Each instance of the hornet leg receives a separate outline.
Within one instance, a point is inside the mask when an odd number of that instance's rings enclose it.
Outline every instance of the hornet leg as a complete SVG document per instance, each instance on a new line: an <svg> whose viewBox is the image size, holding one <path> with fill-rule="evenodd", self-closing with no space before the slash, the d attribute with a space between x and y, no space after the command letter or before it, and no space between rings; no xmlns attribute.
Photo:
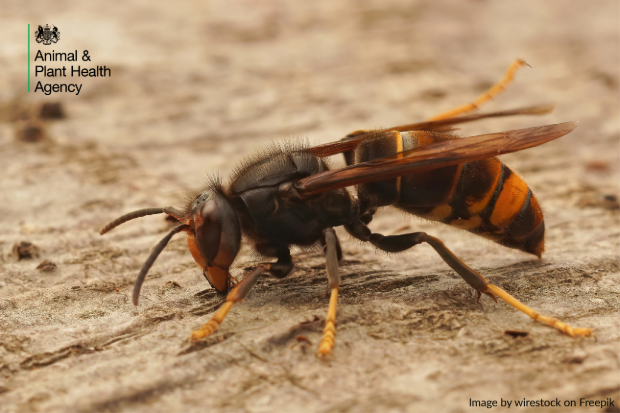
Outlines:
<svg viewBox="0 0 620 413"><path fill-rule="evenodd" d="M536 311L522 303L500 288L488 282L483 276L465 264L446 247L441 240L421 232L390 236L384 236L380 234L371 233L369 229L359 221L346 227L347 231L360 240L370 242L378 248L387 252L401 252L423 242L427 243L436 250L443 260L471 286L478 292L478 300L482 293L491 296L494 300L498 297L535 320L556 328L572 337L579 336L588 337L594 335L590 328L574 328L552 317L541 315Z"/></svg>
<svg viewBox="0 0 620 413"><path fill-rule="evenodd" d="M255 245L255 250L264 256L273 257L277 257L277 262L270 264L269 273L278 278L282 278L288 275L292 271L294 266L292 261L292 257L288 248L288 247L281 245L272 245L268 243L264 243Z"/></svg>
<svg viewBox="0 0 620 413"><path fill-rule="evenodd" d="M475 101L458 107L454 109L440 114L429 119L429 121L451 118L471 111L476 109L485 102L492 99L504 90L507 85L513 80L513 76L517 69L525 65L530 66L522 60L519 59L514 61L508 69L503 79L479 96Z"/></svg>
<svg viewBox="0 0 620 413"><path fill-rule="evenodd" d="M243 278L228 294L224 303L215 313L208 322L204 324L201 328L192 332L190 337L192 341L200 340L212 334L219 326L232 307L234 303L243 301L247 296L259 278L263 273L267 272L278 277L285 277L293 268L292 258L289 253L282 253L277 262L260 264L255 270Z"/></svg>
<svg viewBox="0 0 620 413"><path fill-rule="evenodd" d="M541 315L536 311L522 303L500 288L492 284L488 284L486 279L480 274L465 264L444 245L442 241L423 232L414 233L394 236L383 236L379 234L372 234L370 242L379 248L389 252L397 252L402 251L422 242L425 242L432 246L445 262L478 292L478 300L482 293L489 295L495 300L497 296L520 311L526 314L535 320L556 328L572 337L579 336L589 337L593 334L592 330L588 328L575 328L552 317Z"/></svg>
<svg viewBox="0 0 620 413"><path fill-rule="evenodd" d="M259 277L265 272L267 264L263 265L260 265L233 288L227 296L225 303L218 309L208 322L204 324L201 328L192 332L190 337L192 341L196 341L211 335L219 326L232 307L234 303L242 301L249 293L251 289L256 283Z"/></svg>
<svg viewBox="0 0 620 413"><path fill-rule="evenodd" d="M336 310L338 295L338 288L340 284L340 277L338 265L338 256L341 255L339 243L333 228L324 229L325 241L325 245L326 265L329 283L329 287L331 291L329 306L322 338L317 353L317 357L324 357L330 354L335 342L335 332Z"/></svg>

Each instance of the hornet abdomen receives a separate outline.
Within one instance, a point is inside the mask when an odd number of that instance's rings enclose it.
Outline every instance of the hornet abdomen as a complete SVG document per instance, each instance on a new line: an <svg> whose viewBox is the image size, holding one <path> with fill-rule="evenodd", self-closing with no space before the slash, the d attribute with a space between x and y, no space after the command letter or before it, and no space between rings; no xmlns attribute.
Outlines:
<svg viewBox="0 0 620 413"><path fill-rule="evenodd" d="M521 250L540 257L544 249L544 223L542 211L533 193L521 178L496 157L452 166L377 182L359 184L357 189L362 211L372 208L391 205L417 216L465 230L492 240L504 246ZM459 136L420 131L412 132L396 132L389 138L364 141L353 153L346 156L348 163L359 163L381 158L449 139L459 139Z"/></svg>

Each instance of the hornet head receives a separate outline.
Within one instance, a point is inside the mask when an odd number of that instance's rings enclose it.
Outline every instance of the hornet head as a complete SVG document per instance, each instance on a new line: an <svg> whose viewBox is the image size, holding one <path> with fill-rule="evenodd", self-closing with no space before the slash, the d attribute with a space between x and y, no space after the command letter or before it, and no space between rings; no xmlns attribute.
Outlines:
<svg viewBox="0 0 620 413"><path fill-rule="evenodd" d="M217 187L203 192L194 198L184 212L171 207L157 208L147 208L126 214L109 223L100 231L102 235L119 225L133 219L153 214L166 213L178 219L182 224L175 227L157 244L144 264L134 285L133 302L137 305L141 286L151 266L173 236L180 232L186 232L188 236L188 245L193 258L203 270L205 276L209 282L218 292L223 293L227 292L230 284L230 277L229 269L235 258L240 248L241 232L238 218L234 210L228 201Z"/></svg>
<svg viewBox="0 0 620 413"><path fill-rule="evenodd" d="M219 292L227 292L230 279L229 269L240 248L241 231L237 215L227 199L218 191L213 190L201 193L191 202L188 208L188 220L192 231L188 231L188 246L195 261L203 268L204 274L211 285Z"/></svg>

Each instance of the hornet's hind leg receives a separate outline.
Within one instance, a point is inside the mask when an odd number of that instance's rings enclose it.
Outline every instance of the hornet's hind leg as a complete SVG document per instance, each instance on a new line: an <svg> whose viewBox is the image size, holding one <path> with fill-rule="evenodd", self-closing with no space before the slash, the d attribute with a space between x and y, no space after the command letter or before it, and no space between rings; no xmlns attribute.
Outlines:
<svg viewBox="0 0 620 413"><path fill-rule="evenodd" d="M423 242L427 243L434 248L444 261L470 285L478 292L478 300L482 293L489 295L495 300L499 297L512 306L528 315L533 319L556 328L572 337L579 336L588 337L594 335L590 328L574 328L552 317L541 315L536 311L522 303L500 288L488 282L483 276L465 264L448 249L441 240L421 232L390 236L385 236L371 232L365 225L359 221L346 227L349 233L359 239L370 242L378 248L387 252L401 252Z"/></svg>
<svg viewBox="0 0 620 413"><path fill-rule="evenodd" d="M433 117L427 120L432 121L450 118L469 112L476 109L485 102L492 99L504 90L507 85L511 82L517 69L525 65L530 66L522 60L518 59L513 62L506 72L504 78L481 95L474 101L470 103L462 105L456 108Z"/></svg>

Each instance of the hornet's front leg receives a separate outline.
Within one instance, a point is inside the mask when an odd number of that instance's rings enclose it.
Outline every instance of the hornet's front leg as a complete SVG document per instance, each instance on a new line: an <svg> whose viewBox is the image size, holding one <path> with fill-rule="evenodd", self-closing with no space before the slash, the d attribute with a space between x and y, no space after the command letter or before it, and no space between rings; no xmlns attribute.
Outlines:
<svg viewBox="0 0 620 413"><path fill-rule="evenodd" d="M193 342L209 336L217 329L234 304L243 301L247 296L260 277L266 272L278 277L283 277L290 273L293 267L292 259L287 249L286 252L282 251L278 261L274 263L265 263L258 265L256 269L243 278L228 294L224 303L216 312L207 323L206 323L199 329L194 331L190 337Z"/></svg>
<svg viewBox="0 0 620 413"><path fill-rule="evenodd" d="M256 283L258 279L265 271L268 264L260 264L254 271L249 274L230 291L224 303L215 313L208 322L203 325L200 329L193 331L190 337L193 342L207 337L213 333L219 326L232 307L234 303L239 302L246 298L252 288Z"/></svg>

